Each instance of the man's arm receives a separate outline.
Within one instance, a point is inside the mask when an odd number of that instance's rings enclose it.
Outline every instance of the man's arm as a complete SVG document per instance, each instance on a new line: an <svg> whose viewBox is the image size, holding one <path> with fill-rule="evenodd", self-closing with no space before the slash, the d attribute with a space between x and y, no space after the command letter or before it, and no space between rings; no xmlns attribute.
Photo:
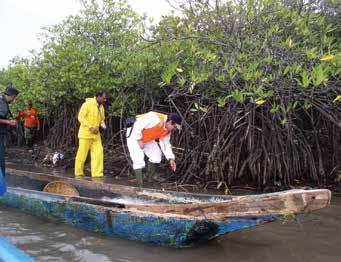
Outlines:
<svg viewBox="0 0 341 262"><path fill-rule="evenodd" d="M85 102L84 102L81 107L78 115L78 120L80 123L81 124L89 128L90 129L91 127L89 122L87 118L88 112L88 104Z"/></svg>
<svg viewBox="0 0 341 262"><path fill-rule="evenodd" d="M164 154L166 158L169 162L170 167L174 172L176 171L176 167L175 156L172 150L172 147L170 143L170 134L168 134L168 135L164 137L159 139L159 143L162 151Z"/></svg>
<svg viewBox="0 0 341 262"><path fill-rule="evenodd" d="M9 121L10 120L4 119L0 119L0 124L4 124L8 125Z"/></svg>
<svg viewBox="0 0 341 262"><path fill-rule="evenodd" d="M175 156L172 150L172 147L170 141L170 134L167 135L159 139L159 141L160 147L165 156L167 160L174 160L175 158Z"/></svg>
<svg viewBox="0 0 341 262"><path fill-rule="evenodd" d="M8 114L9 108L8 110L8 106L1 98L0 101L0 119L2 120L6 120ZM5 124L7 123L3 123L1 124Z"/></svg>
<svg viewBox="0 0 341 262"><path fill-rule="evenodd" d="M6 119L9 112L8 105L1 100L0 101L0 124L3 124L11 126L15 126L16 124L16 120L10 120Z"/></svg>
<svg viewBox="0 0 341 262"><path fill-rule="evenodd" d="M100 126L104 129L106 129L105 118L105 114L104 107L105 106L101 105L101 111L100 109L101 117L101 121Z"/></svg>
<svg viewBox="0 0 341 262"><path fill-rule="evenodd" d="M4 119L0 119L0 124L5 124L11 126L15 126L16 124L16 120L10 120Z"/></svg>

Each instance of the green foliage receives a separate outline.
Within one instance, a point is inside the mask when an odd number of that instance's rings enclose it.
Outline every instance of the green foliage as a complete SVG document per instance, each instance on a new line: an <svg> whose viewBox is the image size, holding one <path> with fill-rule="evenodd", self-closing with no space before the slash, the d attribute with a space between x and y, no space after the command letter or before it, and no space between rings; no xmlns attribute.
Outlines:
<svg viewBox="0 0 341 262"><path fill-rule="evenodd" d="M241 3L233 1L182 1L178 8L183 11L178 17L174 14L162 17L159 23L147 28L145 18L139 17L124 0L104 0L100 2L92 0L83 0L84 9L78 14L69 17L62 22L45 30L44 47L30 60L17 59L7 69L0 71L0 89L11 83L22 91L14 108L21 109L30 99L45 116L63 120L66 113L69 118L75 118L75 112L67 109L78 107L84 98L94 95L98 89L105 87L110 90L111 96L108 115L125 116L147 111L156 105L171 106L183 113L188 119L189 124L194 126L196 141L179 140L192 150L214 156L213 145L221 146L219 156L230 182L238 176L232 169L240 169L241 156L251 156L243 161L250 164L250 171L253 178L269 172L283 177L283 170L292 165L298 174L302 171L294 160L285 159L283 152L287 149L295 154L300 150L305 150L304 155L315 155L309 150L318 146L310 144L298 148L294 141L307 141L302 129L294 122L310 110L318 110L325 120L336 124L339 119L336 111L327 112L325 108L331 105L339 94L341 61L339 18L335 3L328 1L305 1L304 5L296 1L272 0L248 0ZM265 130L276 130L277 137L269 144L264 143L269 135ZM256 161L258 166L270 166L275 163L271 170L255 171ZM236 129L228 130L224 123L238 115L231 125ZM232 148L232 145L243 145L243 139L247 140L247 145L241 149ZM282 140L291 142L289 150L282 145ZM210 132L201 132L202 126L211 126ZM236 138L244 131L243 135L235 141L224 141L232 137ZM242 123L245 130L237 130L236 123ZM316 169L311 168L308 172L316 175ZM274 153L272 143L280 149ZM192 138L194 133L183 133ZM216 131L219 135L209 136ZM316 123L308 116L309 122Z"/></svg>
<svg viewBox="0 0 341 262"><path fill-rule="evenodd" d="M232 98L237 102L242 104L243 102L244 104L245 99L245 95L242 91L238 90L233 90L231 93Z"/></svg>
<svg viewBox="0 0 341 262"><path fill-rule="evenodd" d="M83 2L84 8L78 15L69 17L61 23L45 30L44 46L32 61L28 62L18 60L5 71L12 84L22 90L17 106L22 106L20 101L33 100L34 104L39 104L44 107L47 114L60 110L60 104L78 105L85 97L94 96L96 90L104 87L115 93L121 92L120 87L126 84L137 84L140 80L136 78L142 74L137 71L145 70L146 66L143 60L149 60L146 53L140 55L137 49L143 46L139 41L139 28L143 20L135 13L124 0L119 1L105 0L101 5L95 1L88 0ZM113 107L119 112L121 108ZM114 93L112 97L118 97Z"/></svg>
<svg viewBox="0 0 341 262"><path fill-rule="evenodd" d="M178 65L177 61L176 63L168 64L166 68L163 72L161 76L162 80L167 84L170 84L172 78L176 73L176 69Z"/></svg>

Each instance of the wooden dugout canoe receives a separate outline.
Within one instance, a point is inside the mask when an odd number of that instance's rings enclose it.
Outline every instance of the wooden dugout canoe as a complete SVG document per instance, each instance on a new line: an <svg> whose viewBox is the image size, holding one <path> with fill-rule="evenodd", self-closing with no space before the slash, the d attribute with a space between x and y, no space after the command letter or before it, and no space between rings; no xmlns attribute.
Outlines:
<svg viewBox="0 0 341 262"><path fill-rule="evenodd" d="M204 242L230 232L247 228L271 222L281 217L298 213L308 212L326 207L330 204L331 194L330 190L292 190L267 194L240 196L224 196L182 193L138 188L113 184L102 183L59 176L8 169L6 178L8 183L8 192L0 199L0 203L26 211L39 217L71 225L86 230L165 246L178 247L187 247ZM51 181L63 181L75 186L80 193L80 197L65 196L42 192L43 188Z"/></svg>

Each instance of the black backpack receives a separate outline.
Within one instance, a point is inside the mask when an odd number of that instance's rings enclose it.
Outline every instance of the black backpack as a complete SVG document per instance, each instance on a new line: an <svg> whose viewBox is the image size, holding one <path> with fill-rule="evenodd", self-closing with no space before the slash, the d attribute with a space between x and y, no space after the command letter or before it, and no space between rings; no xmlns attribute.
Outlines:
<svg viewBox="0 0 341 262"><path fill-rule="evenodd" d="M136 117L129 117L125 119L125 127L128 128L132 127L134 124L136 120Z"/></svg>

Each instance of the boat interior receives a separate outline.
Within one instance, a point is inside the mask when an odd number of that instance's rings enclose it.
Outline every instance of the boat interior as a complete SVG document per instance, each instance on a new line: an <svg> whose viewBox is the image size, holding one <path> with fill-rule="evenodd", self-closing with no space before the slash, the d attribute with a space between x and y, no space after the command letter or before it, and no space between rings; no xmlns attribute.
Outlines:
<svg viewBox="0 0 341 262"><path fill-rule="evenodd" d="M88 180L84 178L73 178L34 172L10 169L8 169L6 173L6 178L8 187L18 188L42 192L48 184L54 181L62 181L76 188L79 193L79 196L73 196L74 198L79 200L79 201L92 202L107 206L117 206L117 204L170 204L174 205L181 204L181 205L206 203L215 202L221 202L233 199L233 196L224 196L218 195L216 196L200 194L194 194L141 188L100 182Z"/></svg>

